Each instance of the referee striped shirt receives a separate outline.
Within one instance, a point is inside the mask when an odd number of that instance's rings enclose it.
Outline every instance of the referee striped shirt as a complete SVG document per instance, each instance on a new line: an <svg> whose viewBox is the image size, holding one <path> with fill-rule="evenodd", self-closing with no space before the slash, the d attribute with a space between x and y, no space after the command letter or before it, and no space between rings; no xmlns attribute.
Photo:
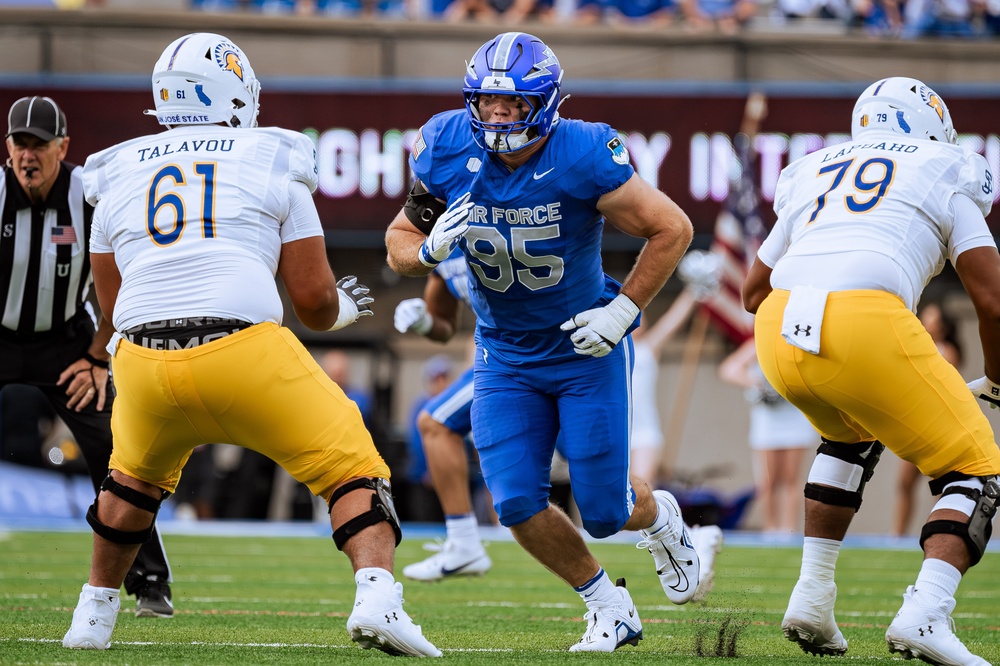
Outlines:
<svg viewBox="0 0 1000 666"><path fill-rule="evenodd" d="M0 330L2 337L29 340L35 335L57 330L81 311L93 280L88 250L93 209L84 199L80 167L62 161L58 176L45 202L34 206L19 184L13 169L3 166L4 177L0 183Z"/></svg>

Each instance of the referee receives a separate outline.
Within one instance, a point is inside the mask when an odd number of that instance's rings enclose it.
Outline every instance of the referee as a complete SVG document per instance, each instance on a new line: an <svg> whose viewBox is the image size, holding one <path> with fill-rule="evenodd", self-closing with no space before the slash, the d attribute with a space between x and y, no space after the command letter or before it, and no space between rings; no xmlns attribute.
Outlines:
<svg viewBox="0 0 1000 666"><path fill-rule="evenodd" d="M84 201L80 167L64 161L69 145L65 115L51 98L38 96L19 99L9 109L6 144L9 155L0 184L0 387L15 383L38 387L74 435L86 461L96 492L108 473L112 445L111 410L114 397L109 375L109 355L105 347L113 332L111 323L98 316L96 330L93 309L86 299L93 280L88 249L93 208ZM151 539L143 545L124 583L126 593L137 596L136 617L172 617L170 570L159 534L154 531Z"/></svg>

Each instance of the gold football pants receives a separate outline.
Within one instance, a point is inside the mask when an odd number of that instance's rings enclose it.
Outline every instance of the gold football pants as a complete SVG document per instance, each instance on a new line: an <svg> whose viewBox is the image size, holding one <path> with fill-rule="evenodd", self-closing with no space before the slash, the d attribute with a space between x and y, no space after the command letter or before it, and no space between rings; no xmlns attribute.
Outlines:
<svg viewBox="0 0 1000 666"><path fill-rule="evenodd" d="M777 391L803 412L823 437L836 442L853 443L877 439L901 458L914 463L922 473L934 479L952 470L974 476L1000 474L1000 453L988 420L958 371L944 359L916 316L895 295L873 290L830 292L823 319L819 355L814 355L787 343L781 336L782 317L790 292L776 289L761 304L755 320L755 336L758 358L765 376Z"/></svg>
<svg viewBox="0 0 1000 666"><path fill-rule="evenodd" d="M229 443L249 448L270 458L317 495L328 499L333 488L349 478L374 476L388 479L390 474L363 423L359 409L325 373L290 330L271 323L263 323L196 348L168 351L152 350L121 340L112 362L117 395L112 414L114 445L110 466L140 480L173 492L193 448L206 443Z"/></svg>

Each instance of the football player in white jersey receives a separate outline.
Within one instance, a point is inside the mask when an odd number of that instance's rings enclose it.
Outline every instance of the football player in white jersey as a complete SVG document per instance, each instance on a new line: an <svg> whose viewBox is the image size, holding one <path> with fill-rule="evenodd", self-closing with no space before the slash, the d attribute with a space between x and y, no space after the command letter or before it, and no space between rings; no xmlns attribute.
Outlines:
<svg viewBox="0 0 1000 666"><path fill-rule="evenodd" d="M221 442L246 446L273 459L330 505L334 541L353 563L358 594L346 628L361 647L414 656L441 656L402 609L402 586L393 579L394 552L401 535L388 484L389 469L379 455L357 409L281 321L283 307L273 278L279 273L298 317L310 330L337 330L370 313L368 289L351 277L336 281L327 261L323 231L311 196L317 185L314 147L306 136L287 130L257 127L259 84L245 54L226 37L200 32L174 40L156 63L152 80L157 120L169 131L128 141L91 156L84 167L84 193L95 207L90 245L97 296L117 332L109 345L118 395L113 412L114 447L108 476L86 518L95 532L91 572L62 645L69 648L106 649L120 608L119 586L163 499L173 492L192 449L203 443Z"/></svg>
<svg viewBox="0 0 1000 666"><path fill-rule="evenodd" d="M775 196L776 225L761 247L744 287L744 304L756 315L755 332L759 362L769 382L808 417L823 439L805 487L805 539L801 571L782 623L783 634L811 654L843 655L848 646L833 617L836 592L834 572L841 544L884 445L930 477L932 492L941 494L921 532L924 563L885 635L890 652L945 666L989 666L958 639L950 624L957 588L966 570L981 560L991 533L999 492L1000 456L992 431L975 398L1000 406L1000 263L1000 256L985 220L993 202L994 180L983 157L959 146L948 108L935 92L916 79L893 77L873 83L858 99L852 116L852 141L815 152L788 166L781 174ZM923 288L947 260L952 262L977 311L987 376L968 384L940 353L914 313Z"/></svg>

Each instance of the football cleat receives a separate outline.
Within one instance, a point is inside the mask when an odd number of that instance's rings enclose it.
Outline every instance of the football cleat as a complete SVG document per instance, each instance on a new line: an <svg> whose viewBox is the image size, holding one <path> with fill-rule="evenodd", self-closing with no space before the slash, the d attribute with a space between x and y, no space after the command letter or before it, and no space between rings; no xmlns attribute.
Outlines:
<svg viewBox="0 0 1000 666"><path fill-rule="evenodd" d="M723 544L723 534L721 529L715 525L695 526L690 529L691 539L699 558L700 570L699 582L692 600L696 602L703 601L714 588L714 565L717 553L721 552Z"/></svg>
<svg viewBox="0 0 1000 666"><path fill-rule="evenodd" d="M471 550L462 549L454 541L446 541L442 544L425 544L424 549L429 550L438 550L435 554L424 560L404 567L403 572L404 576L415 580L426 581L435 581L458 576L476 576L485 574L491 567L491 562L482 545L478 543L478 548Z"/></svg>
<svg viewBox="0 0 1000 666"><path fill-rule="evenodd" d="M168 582L159 580L157 576L150 576L136 594L136 604L135 617L146 617L173 618L174 612L171 597L171 590Z"/></svg>
<svg viewBox="0 0 1000 666"><path fill-rule="evenodd" d="M621 596L621 604L613 606L588 610L585 616L588 626L580 641L569 648L569 652L613 652L619 647L626 644L637 646L639 641L643 639L641 622L630 595L625 588L625 578L619 578L615 585Z"/></svg>
<svg viewBox="0 0 1000 666"><path fill-rule="evenodd" d="M110 648L110 640L120 608L120 593L118 589L95 587L85 584L82 588L78 603L74 611L71 626L65 635L62 643L64 648L104 650Z"/></svg>
<svg viewBox="0 0 1000 666"><path fill-rule="evenodd" d="M787 639L798 644L803 651L809 654L840 656L847 652L848 645L837 625L833 613L836 597L836 584L824 585L813 579L799 579L794 588L782 622L782 631Z"/></svg>
<svg viewBox="0 0 1000 666"><path fill-rule="evenodd" d="M951 615L956 603L954 598L943 599L936 608L922 605L914 596L914 586L909 586L904 594L904 602L887 630L885 637L890 652L902 655L904 659L919 659L938 666L989 666L989 662L971 653L954 633L954 623Z"/></svg>
<svg viewBox="0 0 1000 666"><path fill-rule="evenodd" d="M698 586L700 569L699 556L694 547L688 528L684 523L679 506L672 494L664 490L657 490L652 493L661 511L667 511L670 517L669 522L655 533L650 533L645 530L640 532L644 538L637 544L637 548L646 548L653 556L657 573L664 591L670 601L676 604L684 604L692 599Z"/></svg>
<svg viewBox="0 0 1000 666"><path fill-rule="evenodd" d="M364 649L377 649L395 656L440 657L443 653L423 637L420 625L415 625L402 607L404 601L402 597L403 586L400 582L395 582L389 595L376 591L372 586L359 584L354 608L347 622L347 628L352 640Z"/></svg>

